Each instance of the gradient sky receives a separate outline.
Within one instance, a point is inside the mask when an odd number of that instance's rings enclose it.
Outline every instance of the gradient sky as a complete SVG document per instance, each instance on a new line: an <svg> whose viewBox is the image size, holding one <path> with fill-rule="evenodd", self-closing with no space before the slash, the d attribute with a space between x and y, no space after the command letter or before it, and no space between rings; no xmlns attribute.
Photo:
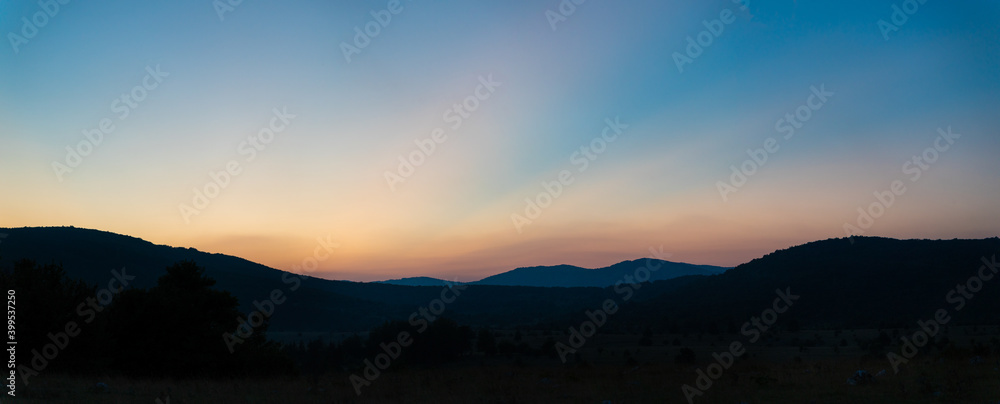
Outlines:
<svg viewBox="0 0 1000 404"><path fill-rule="evenodd" d="M244 1L220 17L210 0L68 2L15 51L11 41L42 8L37 1L6 0L0 8L0 227L75 225L126 234L158 243L230 254L288 271L312 255L321 237L340 243L316 275L337 279L368 280L424 275L467 281L520 266L566 264L594 267L646 256L661 246L675 261L733 266L780 248L845 235L844 228L897 179L907 188L863 234L905 238L982 238L1000 234L1000 5L990 1L928 1L885 37L878 21L892 21L894 1L801 2L752 0L747 11L730 1L587 1L552 28L546 11L558 12L559 1L400 2L402 8L349 63L341 50L387 1ZM437 127L448 136L405 182L390 188L384 176ZM243 170L188 224L178 209L232 160ZM770 137L781 147L725 202L717 187ZM107 117L116 128L60 182L52 167ZM574 181L520 233L510 218L568 169ZM680 72L673 57L727 8L736 18ZM806 103L814 85L834 93L789 140L776 130L777 121ZM571 160L573 153L600 136L609 117L629 125L583 172ZM501 86L454 130L445 113L491 75ZM277 107L296 117L250 162L239 145L268 125ZM915 182L903 164L933 146L941 127L961 134ZM116 98L133 91L156 66L168 74L124 119L113 109Z"/></svg>

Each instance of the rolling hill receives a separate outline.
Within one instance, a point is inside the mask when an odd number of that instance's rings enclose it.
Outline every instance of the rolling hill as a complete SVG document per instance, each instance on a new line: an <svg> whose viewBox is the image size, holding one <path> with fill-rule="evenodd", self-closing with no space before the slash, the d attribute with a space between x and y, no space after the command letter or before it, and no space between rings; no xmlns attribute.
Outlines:
<svg viewBox="0 0 1000 404"><path fill-rule="evenodd" d="M374 283L388 284L406 286L443 286L450 283L454 284L459 282L446 281L442 279L420 276L422 277L411 277L378 281Z"/></svg>
<svg viewBox="0 0 1000 404"><path fill-rule="evenodd" d="M249 313L254 307L253 302L266 300L276 289L288 298L275 312L271 320L271 331L365 331L388 320L404 319L440 296L443 286L405 286L386 283L370 283L330 280L299 275L275 269L237 257L203 252L194 249L157 245L138 238L97 230L68 227L35 227L31 228L0 228L0 234L7 234L0 244L0 269L9 268L14 260L29 259L43 264L50 263L61 264L69 277L97 285L106 284L111 277L111 271L125 269L126 274L137 277L129 287L144 288L153 287L170 265L183 260L191 260L206 268L206 275L217 281L215 288L228 291L240 300L241 311ZM469 286L477 293L466 293L454 304L448 306L448 316L472 324L530 324L548 321L585 308L591 301L599 301L609 292L596 288L578 288L562 290L542 288L488 286Z"/></svg>
<svg viewBox="0 0 1000 404"><path fill-rule="evenodd" d="M636 268L646 265L644 260L631 260L622 262L603 268L589 269L570 265L542 266L519 268L482 279L471 284L486 285L549 287L610 287L634 273ZM659 260L653 260L657 271L651 271L649 281L654 282L689 275L716 275L724 272L730 268L705 265L697 265Z"/></svg>
<svg viewBox="0 0 1000 404"><path fill-rule="evenodd" d="M915 327L917 321L931 319L940 308L948 311L953 324L1000 324L1000 276L996 275L1000 243L998 238L971 240L900 240L877 237L855 237L853 241L845 238L817 241L777 251L738 266L716 277L692 279L688 285L640 302L614 319L623 322L648 322L662 328L683 328L695 330L726 329L750 320L772 306L779 289L800 296L792 308L777 320L787 326L791 320L803 327L826 329L848 328Z"/></svg>
<svg viewBox="0 0 1000 404"><path fill-rule="evenodd" d="M608 286L616 276L620 279L644 266L646 261L626 261L601 270L565 266L521 268L457 288L461 295L445 307L444 315L469 326L528 327L565 330L567 326L580 324L586 310L598 309L609 298L622 306L604 327L621 330L654 329L700 331L731 328L771 307L779 289L802 297L779 321L817 328L874 327L908 327L944 308L950 310L956 324L1000 324L1000 281L992 281L1000 239L958 240L899 240L875 237L820 240L779 250L730 269L664 262L658 271L670 275L670 279L634 285ZM326 280L283 272L241 258L149 243L140 239L102 231L67 227L0 229L7 237L0 241L0 270L6 270L14 260L25 258L42 263L61 263L68 276L94 284L107 283L112 269L124 269L137 280L131 286L141 288L152 287L170 264L191 259L207 269L205 274L217 280L216 288L228 291L239 299L242 311L250 312L254 301L267 299L276 289L288 297L273 313L271 331L364 331L390 320L405 320L440 297L445 287L432 277L399 281L420 286ZM488 282L557 285L566 287L503 286ZM573 287L594 284L602 287Z"/></svg>

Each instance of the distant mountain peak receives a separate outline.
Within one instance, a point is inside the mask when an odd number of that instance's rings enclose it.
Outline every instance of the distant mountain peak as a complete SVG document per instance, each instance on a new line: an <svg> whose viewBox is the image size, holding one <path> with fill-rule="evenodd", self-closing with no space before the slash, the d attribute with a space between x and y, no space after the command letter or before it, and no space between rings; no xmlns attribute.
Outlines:
<svg viewBox="0 0 1000 404"><path fill-rule="evenodd" d="M714 266L680 263L650 258L642 258L633 260L627 260L602 268L586 268L570 265L520 267L513 270L487 277L470 284L485 285L552 287L606 287L613 286L618 282L635 282L637 272L641 278L645 273L649 274L648 281L665 280L688 275L714 275L723 273L730 268Z"/></svg>
<svg viewBox="0 0 1000 404"><path fill-rule="evenodd" d="M408 286L440 286L459 283L459 282L448 281L436 278L423 276L411 277L378 281L374 283Z"/></svg>

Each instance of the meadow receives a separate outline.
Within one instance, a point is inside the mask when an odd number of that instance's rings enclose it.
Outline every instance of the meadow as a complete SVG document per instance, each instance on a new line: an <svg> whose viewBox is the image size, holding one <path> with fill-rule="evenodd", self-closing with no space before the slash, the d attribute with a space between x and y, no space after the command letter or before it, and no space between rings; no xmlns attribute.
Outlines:
<svg viewBox="0 0 1000 404"><path fill-rule="evenodd" d="M383 372L357 396L348 378L360 371L355 369L323 374L259 379L142 379L104 375L79 376L44 374L34 379L29 387L20 387L17 403L158 403L321 403L682 403L687 401L680 387L686 384L696 386L697 371L713 363L712 353L721 351L741 335L721 333L717 335L654 335L652 345L638 345L640 335L597 335L580 350L580 357L565 364L550 356L508 355L487 356L470 354L458 362L437 366L403 366ZM872 354L857 345L875 339L881 331L894 336L907 330L808 331L775 333L753 345L700 396L694 397L693 403L872 403L895 402L930 403L1000 403L1000 366L995 356L979 357L969 347L994 335L994 327L951 327L949 348L921 352L895 374L884 354ZM527 331L522 338L527 345L536 345L549 336L544 331ZM873 374L872 382L854 385L846 381L859 369ZM677 355L687 347L695 354L694 362L678 363ZM801 341L846 341L846 347L838 343L801 345ZM514 330L497 332L499 339L513 338Z"/></svg>

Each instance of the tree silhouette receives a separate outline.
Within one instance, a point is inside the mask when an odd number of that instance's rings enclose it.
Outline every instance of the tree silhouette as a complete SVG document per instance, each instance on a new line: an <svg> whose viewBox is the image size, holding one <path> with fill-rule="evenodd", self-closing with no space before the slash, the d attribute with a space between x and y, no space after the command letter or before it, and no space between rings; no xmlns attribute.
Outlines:
<svg viewBox="0 0 1000 404"><path fill-rule="evenodd" d="M0 271L0 285L4 292L11 289L15 290L16 324L16 335L23 354L21 364L28 364L32 357L32 349L42 352L45 345L55 343L50 335L65 343L65 347L60 349L57 357L46 361L45 370L59 369L64 370L80 369L84 365L93 367L93 352L100 350L99 327L89 323L101 318L87 306L78 311L79 306L95 296L95 288L82 281L69 279L61 265L52 263L40 265L31 260L23 259L14 263L9 270ZM74 324L75 336L65 335L67 325Z"/></svg>
<svg viewBox="0 0 1000 404"><path fill-rule="evenodd" d="M291 366L279 357L278 346L264 337L268 322L253 328L251 335L231 354L223 338L224 334L234 332L239 324L238 300L228 292L211 289L216 281L204 275L205 270L192 261L181 261L168 268L167 273L159 278L157 286L148 290L127 290L113 304L109 327L117 347L114 354L114 366L132 375L167 376L181 377L203 375L263 374L275 370L288 370Z"/></svg>

